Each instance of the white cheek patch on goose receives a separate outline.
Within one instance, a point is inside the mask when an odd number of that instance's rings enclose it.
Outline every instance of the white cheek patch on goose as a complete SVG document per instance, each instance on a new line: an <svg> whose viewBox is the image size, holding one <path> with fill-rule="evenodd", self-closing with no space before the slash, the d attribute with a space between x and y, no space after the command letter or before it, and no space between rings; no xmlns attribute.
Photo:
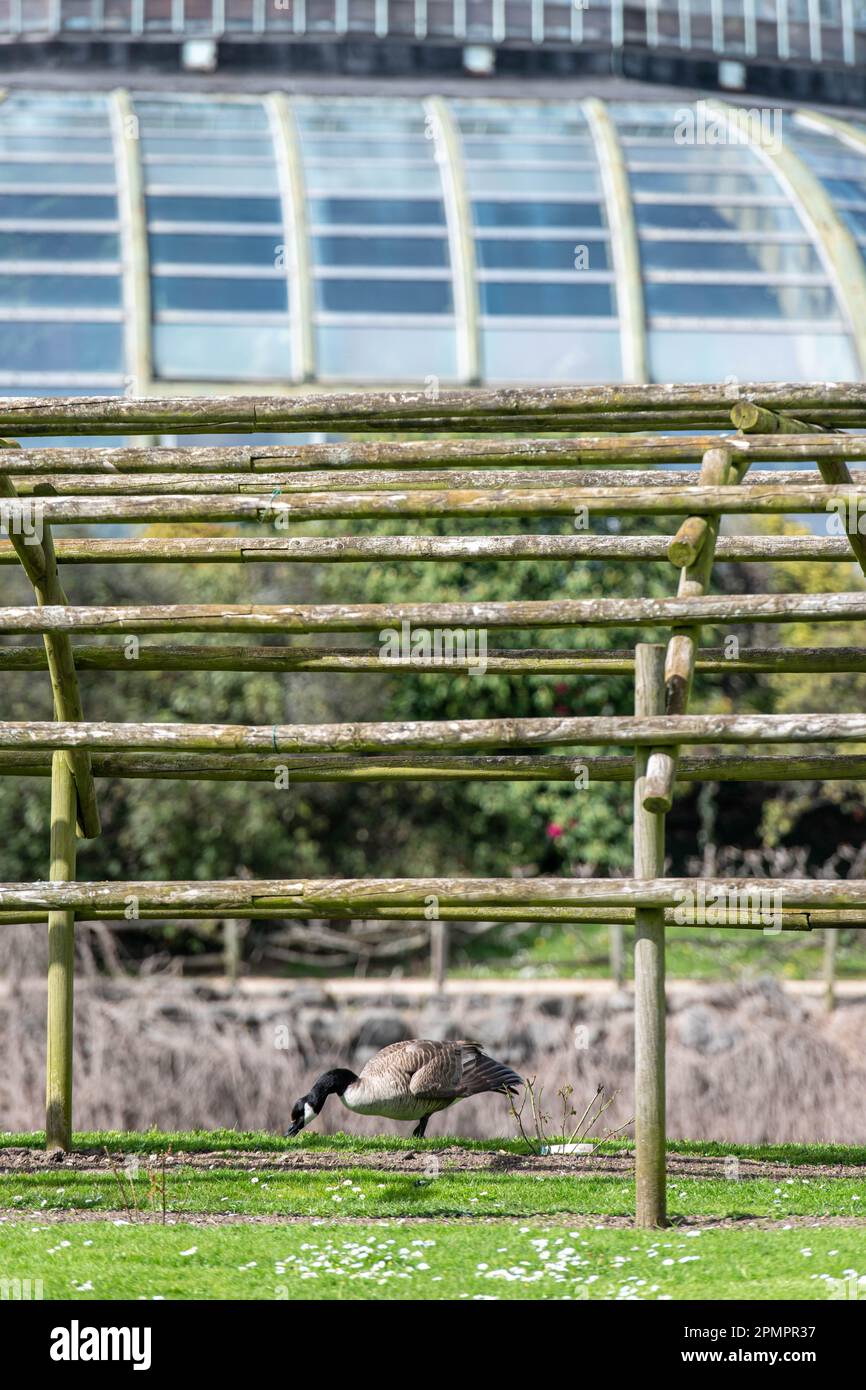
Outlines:
<svg viewBox="0 0 866 1390"><path fill-rule="evenodd" d="M304 1124L307 1125L316 1118L316 1112L310 1103L305 1103L304 1112Z"/></svg>

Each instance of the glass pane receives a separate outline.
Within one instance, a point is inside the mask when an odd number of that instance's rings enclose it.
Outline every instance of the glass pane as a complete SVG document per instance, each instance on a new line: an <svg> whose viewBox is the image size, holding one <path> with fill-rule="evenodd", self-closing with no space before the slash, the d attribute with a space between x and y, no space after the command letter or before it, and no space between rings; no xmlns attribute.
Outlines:
<svg viewBox="0 0 866 1390"><path fill-rule="evenodd" d="M121 303L121 288L119 279L110 275L87 276L63 274L13 275L0 274L0 304L7 306L74 306L119 307Z"/></svg>
<svg viewBox="0 0 866 1390"><path fill-rule="evenodd" d="M288 379L292 376L291 334L288 327L202 324L155 324L153 332L155 368L158 376L217 381L229 380Z"/></svg>
<svg viewBox="0 0 866 1390"><path fill-rule="evenodd" d="M610 266L608 242L599 241L577 243L572 239L554 240L533 239L525 241L482 237L475 242L477 262L480 268L489 269L575 270L577 262L583 269L607 270Z"/></svg>
<svg viewBox="0 0 866 1390"><path fill-rule="evenodd" d="M479 285L482 312L490 314L523 315L609 316L614 313L613 286L605 283L576 283L530 281L526 282L483 282ZM575 281L579 282L579 272L575 272Z"/></svg>
<svg viewBox="0 0 866 1390"><path fill-rule="evenodd" d="M310 133L323 134L347 134L352 140L363 134L375 135L390 141L406 133L419 140L424 137L425 113L421 101L392 99L385 110L379 99L329 101L318 98L315 103L299 102L296 109L296 115L304 143Z"/></svg>
<svg viewBox="0 0 866 1390"><path fill-rule="evenodd" d="M711 171L703 172L686 170L681 172L644 171L631 173L630 180L634 192L657 193L708 194L776 197L780 196L780 186L773 176L730 171Z"/></svg>
<svg viewBox="0 0 866 1390"><path fill-rule="evenodd" d="M810 243L688 241L684 240L658 241L642 240L641 245L641 257L644 270L699 270L725 272L748 271L782 274L789 273L822 273L823 267L815 249Z"/></svg>
<svg viewBox="0 0 866 1390"><path fill-rule="evenodd" d="M306 185L312 196L334 192L353 193L375 192L380 189L395 192L401 191L427 193L436 196L440 194L441 186L437 167L431 163L415 165L386 163L380 159L353 165L339 163L314 166L306 170Z"/></svg>
<svg viewBox="0 0 866 1390"><path fill-rule="evenodd" d="M258 223L281 223L281 205L278 199L245 197L238 199L229 197L150 195L146 200L148 218L152 220L179 221Z"/></svg>
<svg viewBox="0 0 866 1390"><path fill-rule="evenodd" d="M206 310L212 312L237 311L278 311L287 309L287 284L284 278L275 277L271 279L188 277L158 275L153 277L151 283L154 310Z"/></svg>
<svg viewBox="0 0 866 1390"><path fill-rule="evenodd" d="M380 137L354 136L341 132L332 136L302 134L302 146L305 163L312 168L329 159L348 160L380 160L389 159L411 161L430 156L429 144L419 133L408 133L401 137L389 138L384 134Z"/></svg>
<svg viewBox="0 0 866 1390"><path fill-rule="evenodd" d="M794 380L857 380L859 371L851 341L843 335L818 334L796 335L789 332L762 333L744 327L740 332L650 330L648 337L653 380L663 382L677 381L718 382L731 374L741 381Z"/></svg>
<svg viewBox="0 0 866 1390"><path fill-rule="evenodd" d="M456 340L454 326L413 328L407 327L352 327L345 325L320 325L316 332L319 374L323 379L417 384L434 375L444 381L454 381L457 375Z"/></svg>
<svg viewBox="0 0 866 1390"><path fill-rule="evenodd" d="M554 194L597 195L599 191L599 180L594 170L546 169L519 169L495 166L483 168L475 167L467 170L467 177L471 193L476 197L487 194L511 192L524 195L538 194L543 195Z"/></svg>
<svg viewBox="0 0 866 1390"><path fill-rule="evenodd" d="M110 156L114 153L110 137L85 136L23 135L17 132L11 135L7 133L0 133L0 153L34 153L52 156L81 153L106 154ZM0 111L0 131L2 131L2 111Z"/></svg>
<svg viewBox="0 0 866 1390"><path fill-rule="evenodd" d="M273 156L273 149L270 140L237 138L211 131L208 134L208 153L214 156ZM145 132L141 139L142 153L146 156L165 154L188 154L192 156L201 156L201 136L161 135Z"/></svg>
<svg viewBox="0 0 866 1390"><path fill-rule="evenodd" d="M351 235L337 236L320 235L313 238L312 243L316 264L327 266L419 266L446 267L449 263L448 243L444 238L423 236L405 237L383 235L375 237Z"/></svg>
<svg viewBox="0 0 866 1390"><path fill-rule="evenodd" d="M121 323L19 322L0 322L0 370L50 372L123 371L123 328Z"/></svg>
<svg viewBox="0 0 866 1390"><path fill-rule="evenodd" d="M63 100L50 109L45 104L36 108L25 108L21 102L10 98L4 103L0 119L0 123L7 132L13 130L26 132L30 130L44 131L57 131L62 138L69 134L74 134L76 126L86 129L88 134L102 123L108 133L107 117L101 121L93 112L76 112L72 103ZM100 113L105 117L105 109Z"/></svg>
<svg viewBox="0 0 866 1390"><path fill-rule="evenodd" d="M476 201L473 205L474 222L481 227L514 227L527 226L543 228L565 227L604 226L604 221L600 204L579 202L569 203Z"/></svg>
<svg viewBox="0 0 866 1390"><path fill-rule="evenodd" d="M663 141L656 143L624 140L625 154L630 167L640 163L671 163L745 169L747 172L754 169L755 156L748 146L715 146L678 144L672 139L673 125L671 132Z"/></svg>
<svg viewBox="0 0 866 1390"><path fill-rule="evenodd" d="M186 264L275 266L281 244L275 235L246 235L151 232L148 237L151 260L155 263L175 263Z"/></svg>
<svg viewBox="0 0 866 1390"><path fill-rule="evenodd" d="M304 145L310 137L324 138L345 135L352 140L367 135L390 139L407 134L414 140L424 137L424 111L420 102L393 102L393 112L384 112L381 102L346 100L335 102L324 99L297 104L296 117Z"/></svg>
<svg viewBox="0 0 866 1390"><path fill-rule="evenodd" d="M372 200L352 198L310 199L310 219L313 224L343 224L406 225L445 224L444 206L439 200L385 198Z"/></svg>
<svg viewBox="0 0 866 1390"><path fill-rule="evenodd" d="M449 313L452 308L451 282L445 279L428 281L325 279L318 278L316 282L316 302L319 309L341 312L388 313Z"/></svg>
<svg viewBox="0 0 866 1390"><path fill-rule="evenodd" d="M494 383L600 383L621 381L620 337L616 331L531 329L499 329L487 327L481 332L485 380Z"/></svg>
<svg viewBox="0 0 866 1390"><path fill-rule="evenodd" d="M120 253L118 234L106 232L60 232L40 231L14 232L0 231L0 260L58 260L118 260Z"/></svg>
<svg viewBox="0 0 866 1390"><path fill-rule="evenodd" d="M848 179L828 179L824 181L826 189L832 197L866 204L866 180L849 178Z"/></svg>
<svg viewBox="0 0 866 1390"><path fill-rule="evenodd" d="M719 230L741 229L745 232L759 232L763 230L804 231L794 208L781 206L740 206L732 205L711 207L706 205L683 203L658 204L637 202L634 208L638 225L644 227Z"/></svg>
<svg viewBox="0 0 866 1390"><path fill-rule="evenodd" d="M95 195L64 195L44 192L28 194L0 194L0 219L58 219L69 220L114 219L118 213L115 197Z"/></svg>
<svg viewBox="0 0 866 1390"><path fill-rule="evenodd" d="M798 138L795 146L818 175L824 179L830 179L834 177L861 179L866 177L866 159L861 155L857 155L852 152L846 155L838 147L828 153L822 150L819 155L801 149L802 143Z"/></svg>
<svg viewBox="0 0 866 1390"><path fill-rule="evenodd" d="M279 193L275 167L268 164L247 165L221 164L208 160L194 163L151 163L146 166L148 187L174 185L184 188L224 188L246 193Z"/></svg>
<svg viewBox="0 0 866 1390"><path fill-rule="evenodd" d="M829 286L789 286L729 284L716 285L685 283L647 284L644 292L649 314L680 314L689 316L798 319L834 319L839 317L835 296Z"/></svg>
<svg viewBox="0 0 866 1390"><path fill-rule="evenodd" d="M488 136L464 136L463 143L464 157L468 164L475 165L479 162L498 162L532 161L541 164L552 161L561 162L585 161L595 166L595 152L592 140L581 140L576 137L561 139L537 140Z"/></svg>
<svg viewBox="0 0 866 1390"><path fill-rule="evenodd" d="M66 163L42 161L22 162L8 160L0 162L0 183L7 185L36 184L51 187L58 184L108 185L113 187L115 180L115 170L112 162L98 162L82 164L71 162Z"/></svg>
<svg viewBox="0 0 866 1390"><path fill-rule="evenodd" d="M199 132L206 135L209 141L221 130L246 133L257 130L266 135L268 128L267 114L259 102L220 101L185 101L170 99L139 98L135 102L135 111L144 125L145 121L151 133L164 129L175 131Z"/></svg>

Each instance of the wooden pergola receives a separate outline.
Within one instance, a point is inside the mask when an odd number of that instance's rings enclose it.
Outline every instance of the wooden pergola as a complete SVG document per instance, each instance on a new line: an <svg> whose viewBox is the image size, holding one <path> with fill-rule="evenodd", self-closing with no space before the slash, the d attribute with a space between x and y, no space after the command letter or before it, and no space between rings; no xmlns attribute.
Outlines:
<svg viewBox="0 0 866 1390"><path fill-rule="evenodd" d="M664 829L677 781L733 781L863 777L866 755L835 746L866 743L866 714L706 715L689 710L694 673L866 671L866 646L729 650L701 645L704 629L735 623L841 622L866 619L866 593L712 595L712 561L855 558L866 569L866 539L854 524L842 535L719 535L723 515L825 514L843 507L850 518L866 503L866 435L846 432L866 429L866 385L689 386L418 392L255 398L5 400L0 407L0 513L8 539L0 544L0 566L21 565L33 587L34 605L0 607L0 635L42 637L45 646L0 644L0 670L50 673L55 721L0 722L0 775L51 778L50 866L46 882L0 884L0 922L47 922L49 941L46 1143L63 1151L72 1143L72 1018L74 922L137 915L143 919L236 917L410 919L455 920L634 923L635 954L637 1222L649 1226L665 1223L664 941L666 920L708 926L701 904L709 899L738 904L729 925L766 926L756 889L777 898L783 931L866 923L866 881L665 879ZM634 873L631 879L393 879L80 883L76 878L76 842L100 834L96 780L130 778L272 781L278 765L296 782L479 779L570 782L582 768L592 781L634 781ZM485 664L490 672L635 675L632 718L547 717L271 726L88 722L78 688L77 670L381 671L379 647L255 645L255 634L373 633L405 623L428 630L570 629L611 626L668 630L667 640L610 653L490 647ZM74 606L59 578L59 564L442 561L669 559L672 597L579 600L362 604ZM413 521L548 517L673 517L673 536L415 534ZM19 449L25 436L288 433L339 432L345 442L283 445ZM306 535L294 529L308 520L406 519L406 534ZM54 540L58 526L126 527L172 522L171 536L116 535ZM183 525L258 523L260 534L182 535ZM232 645L195 644L186 634L244 634ZM131 663L124 641L147 634L171 636L142 646ZM830 752L797 754L795 744L834 745ZM400 442L356 439L357 435L404 434ZM427 666L411 661L389 668L410 675ZM779 754L753 754L753 744L780 744ZM456 655L454 670L469 670L474 658ZM819 474L778 466L812 462ZM585 747L634 751L586 755Z"/></svg>

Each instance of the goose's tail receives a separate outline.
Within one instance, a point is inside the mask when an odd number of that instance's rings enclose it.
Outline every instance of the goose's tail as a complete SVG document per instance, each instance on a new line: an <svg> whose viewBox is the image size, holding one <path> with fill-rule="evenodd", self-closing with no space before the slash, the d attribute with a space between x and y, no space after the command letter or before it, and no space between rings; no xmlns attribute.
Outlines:
<svg viewBox="0 0 866 1390"><path fill-rule="evenodd" d="M518 1088L525 1086L525 1079L521 1077L511 1068L485 1054L478 1044L463 1043L463 1083L461 1087L463 1095L468 1096L486 1092L496 1092L513 1095Z"/></svg>

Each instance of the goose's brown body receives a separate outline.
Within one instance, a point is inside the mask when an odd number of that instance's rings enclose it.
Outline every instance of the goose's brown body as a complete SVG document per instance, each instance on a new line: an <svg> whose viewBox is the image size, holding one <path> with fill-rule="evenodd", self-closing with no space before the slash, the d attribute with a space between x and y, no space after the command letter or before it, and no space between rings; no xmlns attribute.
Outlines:
<svg viewBox="0 0 866 1390"><path fill-rule="evenodd" d="M488 1091L506 1092L525 1083L512 1069L486 1055L478 1043L467 1040L447 1042L418 1039L396 1043L386 1047L369 1060L353 1083L348 1086L341 1097L345 1105L355 1113L379 1115L396 1120L420 1120L466 1097Z"/></svg>
<svg viewBox="0 0 866 1390"><path fill-rule="evenodd" d="M384 1048L369 1060L359 1075L345 1068L334 1068L318 1077L307 1094L299 1098L292 1107L290 1124L285 1137L293 1137L318 1117L329 1095L338 1095L346 1106L355 1113L382 1116L397 1120L417 1120L412 1137L423 1137L430 1116L464 1098L484 1092L510 1093L526 1083L512 1069L485 1054L480 1044L471 1040L439 1041L416 1039L396 1043Z"/></svg>

